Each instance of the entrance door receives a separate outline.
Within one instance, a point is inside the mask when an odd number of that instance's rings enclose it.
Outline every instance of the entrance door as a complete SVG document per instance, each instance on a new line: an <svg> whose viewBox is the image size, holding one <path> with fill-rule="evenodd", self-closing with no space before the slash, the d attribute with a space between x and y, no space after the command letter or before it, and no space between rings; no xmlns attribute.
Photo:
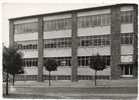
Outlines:
<svg viewBox="0 0 139 100"><path fill-rule="evenodd" d="M128 65L122 65L121 67L122 75L120 76L125 77L133 77L133 66L129 64L130 65L126 64Z"/></svg>

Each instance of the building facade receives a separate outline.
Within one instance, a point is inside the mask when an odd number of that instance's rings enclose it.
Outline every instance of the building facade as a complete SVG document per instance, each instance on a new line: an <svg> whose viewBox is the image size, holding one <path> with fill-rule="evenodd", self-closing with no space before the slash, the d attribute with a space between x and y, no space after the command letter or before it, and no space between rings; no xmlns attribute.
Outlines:
<svg viewBox="0 0 139 100"><path fill-rule="evenodd" d="M94 76L94 70L89 68L89 63L91 56L94 56L98 54L103 58L107 65L107 68L102 71L98 71L97 76L98 79L118 79L122 77L128 77L133 78L137 77L137 64L138 55L137 57L138 51L137 43L138 25L138 6L135 4L116 4L118 5L113 5L98 7L75 10L60 12L46 14L29 16L9 19L10 27L10 46L14 46L15 43L23 54L24 62L24 67L25 73L17 76L18 79L33 80L44 81L42 80L48 79L48 73L43 66L44 61L49 58L55 58L58 62L58 67L57 71L52 72L52 79L59 80L70 80L74 81L81 80L91 80Z"/></svg>

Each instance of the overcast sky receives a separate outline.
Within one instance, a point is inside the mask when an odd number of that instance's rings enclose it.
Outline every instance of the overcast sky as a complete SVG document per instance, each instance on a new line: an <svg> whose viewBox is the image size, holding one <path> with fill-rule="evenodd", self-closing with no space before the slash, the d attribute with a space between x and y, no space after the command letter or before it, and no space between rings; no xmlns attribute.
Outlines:
<svg viewBox="0 0 139 100"><path fill-rule="evenodd" d="M120 3L137 3L137 0L110 0L111 2L108 2L109 0L99 0L95 0L95 2L87 3L89 2L81 2L77 3L77 2L75 3L71 2L73 3L68 2L70 3L40 3L42 2L38 3L3 3L2 6L2 43L3 41L5 46L6 44L8 47L9 41L9 26L8 19L11 18L26 16L38 14L41 14L53 12L69 10L76 9L92 7L96 6L107 5L115 4ZM96 2L99 1L101 2ZM70 0L72 1L74 0ZM104 1L108 1L106 2Z"/></svg>

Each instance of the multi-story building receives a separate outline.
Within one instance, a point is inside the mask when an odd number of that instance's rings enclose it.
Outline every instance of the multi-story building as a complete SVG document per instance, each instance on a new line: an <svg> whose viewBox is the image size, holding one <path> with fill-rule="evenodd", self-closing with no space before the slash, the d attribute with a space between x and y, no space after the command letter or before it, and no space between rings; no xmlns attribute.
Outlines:
<svg viewBox="0 0 139 100"><path fill-rule="evenodd" d="M137 76L137 64L136 64L138 56L137 55L137 45L138 23L137 13L138 11L138 6L135 4L116 4L118 5L113 5L82 9L60 12L29 16L22 17L9 19L10 23L10 46L14 46L14 43L18 44L18 48L20 49L23 54L24 62L24 67L25 73L16 78L24 78L28 80L36 80L41 81L48 78L48 73L43 66L44 61L49 58L54 58L59 62L57 71L52 72L52 79L65 80L70 80L74 81L81 80L89 80L93 78L94 72L89 66L90 57L99 54L103 58L107 65L107 68L97 73L97 79L117 79L123 77L128 77L133 78Z"/></svg>

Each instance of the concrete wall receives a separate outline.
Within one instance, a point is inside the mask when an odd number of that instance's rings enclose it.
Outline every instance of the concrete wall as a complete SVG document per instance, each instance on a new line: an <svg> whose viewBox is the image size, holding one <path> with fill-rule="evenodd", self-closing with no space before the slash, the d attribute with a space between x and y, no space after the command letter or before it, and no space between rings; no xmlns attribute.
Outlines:
<svg viewBox="0 0 139 100"><path fill-rule="evenodd" d="M95 15L102 14L106 14L110 13L110 9L101 9L103 10L98 10L90 11L82 12L78 12L77 16L79 17L80 16L84 16Z"/></svg>
<svg viewBox="0 0 139 100"><path fill-rule="evenodd" d="M71 48L55 48L57 49L53 48L55 49L49 48L45 49L44 50L44 57L67 57L71 56Z"/></svg>
<svg viewBox="0 0 139 100"><path fill-rule="evenodd" d="M23 58L38 58L38 51L36 50L20 50L23 55Z"/></svg>
<svg viewBox="0 0 139 100"><path fill-rule="evenodd" d="M24 67L24 75L38 75L38 67L32 67L34 66L30 67Z"/></svg>
<svg viewBox="0 0 139 100"><path fill-rule="evenodd" d="M121 48L121 55L126 55L133 54L133 46L131 45L122 45Z"/></svg>
<svg viewBox="0 0 139 100"><path fill-rule="evenodd" d="M36 32L32 33L27 33L19 34L15 34L14 37L15 41L21 41L34 40L38 40L38 33Z"/></svg>
<svg viewBox="0 0 139 100"><path fill-rule="evenodd" d="M58 15L46 16L42 19L45 21L49 20L62 19L67 18L71 18L71 14L60 14Z"/></svg>
<svg viewBox="0 0 139 100"><path fill-rule="evenodd" d="M80 68L82 67L78 68L78 75L94 75L95 73L96 72L92 69L90 69L87 65L86 68ZM103 76L107 75L111 75L110 67L107 68L102 71L98 71L97 74L98 75L105 75Z"/></svg>
<svg viewBox="0 0 139 100"><path fill-rule="evenodd" d="M110 26L95 26L97 27L83 28L79 28L78 31L78 36L88 36L97 35L101 35L110 34Z"/></svg>
<svg viewBox="0 0 139 100"><path fill-rule="evenodd" d="M51 74L54 75L71 75L71 66L64 66L60 67L60 65L57 69L57 71L52 71ZM94 75L95 71L91 69L87 66L83 66L85 67L78 67L78 75ZM25 73L23 74L28 75L37 75L38 73L38 68L36 67L31 66L33 67L25 67L24 69ZM98 75L105 75L103 76L107 75L110 75L111 74L109 65L108 68L107 68L102 71L98 71L97 74ZM45 71L45 67L43 67L43 71L44 75L48 75L49 73L46 69Z"/></svg>
<svg viewBox="0 0 139 100"><path fill-rule="evenodd" d="M121 63L129 63L133 62L133 56L131 55L124 55L126 56L121 56Z"/></svg>
<svg viewBox="0 0 139 100"><path fill-rule="evenodd" d="M120 6L120 11L129 11L133 10L133 6L122 6L121 8Z"/></svg>
<svg viewBox="0 0 139 100"><path fill-rule="evenodd" d="M38 22L38 19L36 18L30 18L26 19L18 20L14 21L14 24L20 24L33 22Z"/></svg>
<svg viewBox="0 0 139 100"><path fill-rule="evenodd" d="M78 48L78 54L77 52L78 56L86 56L97 55L99 53L101 55L110 55L110 46L97 46L99 47L95 46L97 47L92 47L88 48L84 47L85 48L82 47Z"/></svg>
<svg viewBox="0 0 139 100"><path fill-rule="evenodd" d="M51 39L58 38L71 37L71 30L70 29L66 30L52 31L44 32L44 37L42 38L47 39Z"/></svg>
<svg viewBox="0 0 139 100"><path fill-rule="evenodd" d="M133 33L133 24L132 23L130 24L121 24L121 33Z"/></svg>

